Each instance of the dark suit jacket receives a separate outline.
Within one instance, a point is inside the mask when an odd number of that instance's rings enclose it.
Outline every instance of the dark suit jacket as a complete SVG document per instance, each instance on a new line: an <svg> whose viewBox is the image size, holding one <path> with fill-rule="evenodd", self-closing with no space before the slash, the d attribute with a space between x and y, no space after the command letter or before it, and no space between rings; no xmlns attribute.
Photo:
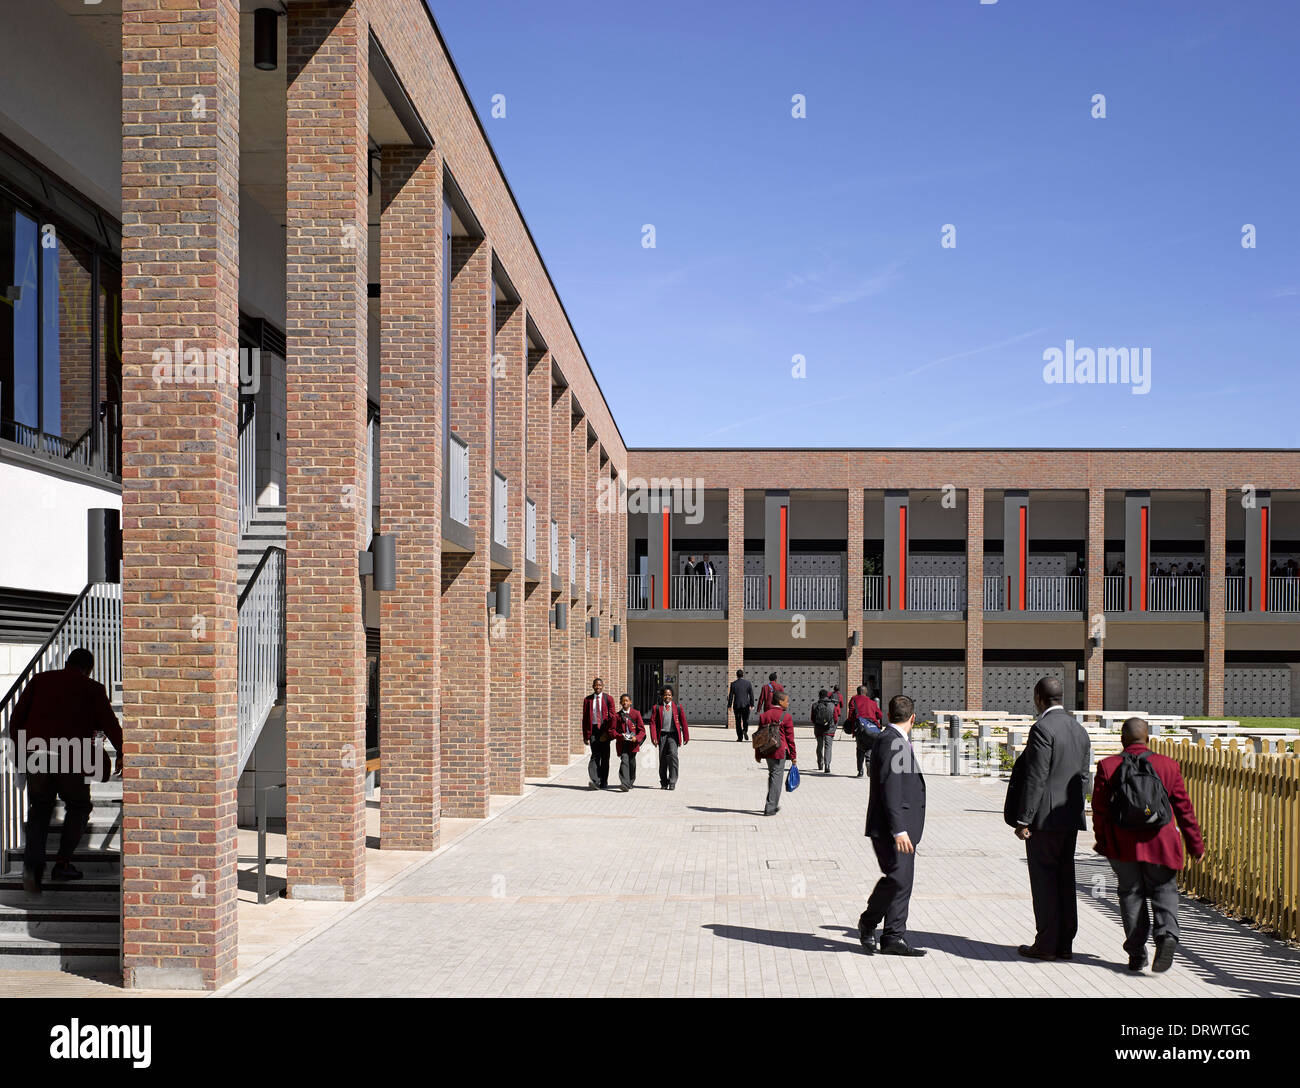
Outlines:
<svg viewBox="0 0 1300 1088"><path fill-rule="evenodd" d="M1080 830L1086 828L1084 801L1091 765L1091 748L1087 733L1073 716L1061 708L1054 708L1043 716L1031 729L1025 751L1018 759L1012 775L1006 809L1015 813L1015 823L1036 830Z"/></svg>
<svg viewBox="0 0 1300 1088"><path fill-rule="evenodd" d="M896 832L906 831L914 845L921 841L925 821L926 791L924 778L913 750L906 737L893 727L886 724L873 750L870 765L870 794L865 833L868 837L892 839Z"/></svg>
<svg viewBox="0 0 1300 1088"><path fill-rule="evenodd" d="M753 686L747 678L738 678L731 683L728 698L728 708L734 706L741 709L753 706L754 702Z"/></svg>

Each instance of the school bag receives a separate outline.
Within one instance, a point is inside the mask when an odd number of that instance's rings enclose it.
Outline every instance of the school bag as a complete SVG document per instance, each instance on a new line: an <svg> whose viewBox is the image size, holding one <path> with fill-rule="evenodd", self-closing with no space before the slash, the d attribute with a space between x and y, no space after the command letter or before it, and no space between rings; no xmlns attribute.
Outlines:
<svg viewBox="0 0 1300 1088"><path fill-rule="evenodd" d="M834 722L834 703L828 700L817 700L812 709L812 721L814 725L824 729L830 727Z"/></svg>
<svg viewBox="0 0 1300 1088"><path fill-rule="evenodd" d="M782 740L780 720L763 725L756 730L752 740L752 744L756 754L762 757L769 757L780 748Z"/></svg>
<svg viewBox="0 0 1300 1088"><path fill-rule="evenodd" d="M1157 829L1169 823L1172 817L1168 795L1163 783L1149 759L1150 752L1134 753L1125 752L1111 785L1110 804L1117 826L1126 829Z"/></svg>

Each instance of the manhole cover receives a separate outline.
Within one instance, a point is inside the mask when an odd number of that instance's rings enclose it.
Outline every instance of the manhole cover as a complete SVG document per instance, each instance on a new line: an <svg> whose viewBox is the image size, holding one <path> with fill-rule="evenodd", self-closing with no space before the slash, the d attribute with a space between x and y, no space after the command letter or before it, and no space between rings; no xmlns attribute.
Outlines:
<svg viewBox="0 0 1300 1088"><path fill-rule="evenodd" d="M812 859L800 861L785 859L768 859L766 863L769 869L802 871L807 870L839 870L838 862L832 859Z"/></svg>
<svg viewBox="0 0 1300 1088"><path fill-rule="evenodd" d="M718 832L739 831L752 832L756 831L756 825L726 824L720 825L693 825L692 832Z"/></svg>

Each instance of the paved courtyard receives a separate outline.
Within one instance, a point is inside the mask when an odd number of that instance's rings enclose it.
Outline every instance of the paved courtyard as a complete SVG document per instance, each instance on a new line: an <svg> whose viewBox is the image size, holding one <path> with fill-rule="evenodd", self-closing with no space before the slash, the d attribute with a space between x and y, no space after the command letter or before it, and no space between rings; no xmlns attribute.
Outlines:
<svg viewBox="0 0 1300 1088"><path fill-rule="evenodd" d="M930 950L923 960L865 956L856 939L856 921L878 872L863 830L867 785L854 777L852 740L839 739L833 777L810 772L774 818L760 816L766 775L728 729L700 727L684 751L678 790L660 791L653 752L644 751L636 791L588 791L585 760L530 788L529 795L316 933L260 963L221 993L236 996L941 996L1300 996L1300 953L1194 903L1183 901L1183 947L1169 974L1132 976L1124 968L1117 904L1108 866L1089 853L1091 833L1079 837L1080 930L1073 963L1031 963L1018 959L1014 946L1032 938L1032 916L1022 847L1002 821L1003 781L947 777L935 770L927 775L929 807L911 910L911 942ZM800 730L801 771L815 766L811 733Z"/></svg>

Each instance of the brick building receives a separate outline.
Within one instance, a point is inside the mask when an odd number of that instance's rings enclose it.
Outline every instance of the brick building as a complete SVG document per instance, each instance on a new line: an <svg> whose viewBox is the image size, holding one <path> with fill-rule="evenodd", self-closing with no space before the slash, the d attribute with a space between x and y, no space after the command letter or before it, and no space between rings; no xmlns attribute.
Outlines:
<svg viewBox="0 0 1300 1088"><path fill-rule="evenodd" d="M101 898L75 951L54 940L0 938L0 953L78 965L113 964L129 986L215 988L236 974L236 834L262 806L285 826L290 897L352 900L365 893L366 781L379 761L381 846L433 850L441 817L485 817L491 793L512 793L582 750L576 706L596 674L645 703L657 682L675 681L695 720L717 720L728 671L774 667L806 687L824 677L966 706L1013 698L1033 670L1083 671L1071 697L1115 704L1176 696L1213 712L1297 707L1300 640L1294 582L1273 570L1300 552L1299 457L1287 451L628 451L433 19L422 0L43 0L8 11L0 56L9 94L0 110L0 245L15 271L0 308L0 695L0 731L26 677L88 644L125 723L125 776L101 791L102 810L121 809L82 893ZM23 781L7 767L0 788L0 901L12 893L22 832ZM714 578L683 575L685 558L709 553ZM649 494L639 480L691 481Z"/></svg>

